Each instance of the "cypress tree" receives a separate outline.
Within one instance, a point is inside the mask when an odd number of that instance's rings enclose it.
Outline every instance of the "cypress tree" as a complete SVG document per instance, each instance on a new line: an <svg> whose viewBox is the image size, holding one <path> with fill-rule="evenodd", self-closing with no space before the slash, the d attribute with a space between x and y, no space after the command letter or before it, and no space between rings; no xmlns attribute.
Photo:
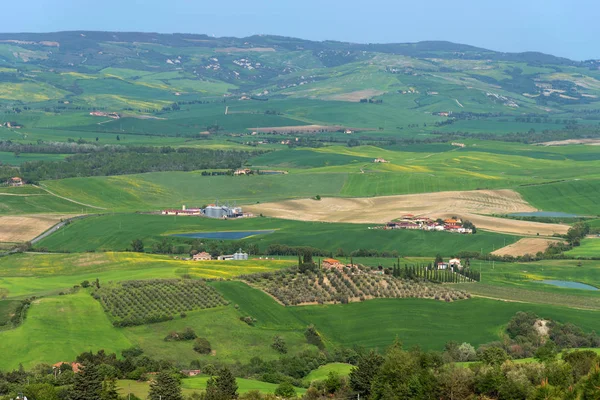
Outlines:
<svg viewBox="0 0 600 400"><path fill-rule="evenodd" d="M156 380L151 383L148 398L151 400L183 400L183 398L180 383L178 379L166 371L161 371L156 376Z"/></svg>

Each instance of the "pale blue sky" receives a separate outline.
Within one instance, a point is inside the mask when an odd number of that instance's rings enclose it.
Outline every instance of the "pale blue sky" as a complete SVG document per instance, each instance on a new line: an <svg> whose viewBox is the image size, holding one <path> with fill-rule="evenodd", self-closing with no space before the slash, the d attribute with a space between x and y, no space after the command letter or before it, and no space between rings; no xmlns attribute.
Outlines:
<svg viewBox="0 0 600 400"><path fill-rule="evenodd" d="M447 40L502 51L538 51L576 59L600 58L599 33L600 2L593 0L413 0L409 2L401 0L304 0L300 1L280 0L25 0L0 0L0 10L3 15L0 32L43 32L65 30L92 30L203 33L219 36L246 36L254 34L273 34L317 40L326 39L367 43L411 42L425 40Z"/></svg>

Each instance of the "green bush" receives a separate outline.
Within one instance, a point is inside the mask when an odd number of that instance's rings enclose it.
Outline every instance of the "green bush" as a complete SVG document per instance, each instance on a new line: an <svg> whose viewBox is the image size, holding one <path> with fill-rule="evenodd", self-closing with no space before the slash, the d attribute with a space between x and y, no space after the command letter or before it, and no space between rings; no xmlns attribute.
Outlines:
<svg viewBox="0 0 600 400"><path fill-rule="evenodd" d="M200 337L195 339L193 349L197 352L201 354L210 354L212 350L209 342L206 338L202 338Z"/></svg>

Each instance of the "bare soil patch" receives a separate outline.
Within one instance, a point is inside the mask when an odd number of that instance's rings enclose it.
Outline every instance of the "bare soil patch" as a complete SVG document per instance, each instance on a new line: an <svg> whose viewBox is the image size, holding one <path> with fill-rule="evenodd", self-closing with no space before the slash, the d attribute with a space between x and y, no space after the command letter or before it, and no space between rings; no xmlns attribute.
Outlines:
<svg viewBox="0 0 600 400"><path fill-rule="evenodd" d="M74 263L74 265L81 267L100 265L107 263L107 260L104 254L86 254L79 257Z"/></svg>
<svg viewBox="0 0 600 400"><path fill-rule="evenodd" d="M568 140L553 141L538 143L538 145L545 146L560 146L576 144L595 145L600 145L600 139L566 139Z"/></svg>
<svg viewBox="0 0 600 400"><path fill-rule="evenodd" d="M556 243L560 241L556 239L538 238L524 238L512 244L497 250L491 254L502 256L506 255L515 256L521 256L527 254L535 255L539 251L543 252L552 243Z"/></svg>
<svg viewBox="0 0 600 400"><path fill-rule="evenodd" d="M548 224L491 217L481 214L506 214L516 212L529 212L538 210L529 204L515 191L506 189L504 190L457 191L365 198L323 198L319 201L303 199L253 205L245 207L249 212L287 219L298 220L355 223L384 223L408 214L433 218L444 218L455 216L470 220L480 229L520 235L537 235L549 236L555 233L566 233L568 226L557 224Z"/></svg>
<svg viewBox="0 0 600 400"><path fill-rule="evenodd" d="M324 100L332 100L354 102L358 102L362 99L366 99L384 94L386 92L382 91L373 89L366 89L362 90L345 93L330 95L323 97Z"/></svg>
<svg viewBox="0 0 600 400"><path fill-rule="evenodd" d="M47 214L37 214L35 215L4 216L0 216L0 242L25 242L33 239L56 224L62 219L73 217L75 215Z"/></svg>

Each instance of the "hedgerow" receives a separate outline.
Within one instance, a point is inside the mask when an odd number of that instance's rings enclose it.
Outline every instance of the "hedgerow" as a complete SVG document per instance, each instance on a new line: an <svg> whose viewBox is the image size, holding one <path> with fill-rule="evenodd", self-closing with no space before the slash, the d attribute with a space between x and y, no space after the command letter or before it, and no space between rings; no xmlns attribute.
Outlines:
<svg viewBox="0 0 600 400"><path fill-rule="evenodd" d="M139 325L170 320L176 315L188 311L215 307L228 304L226 300L213 288L209 286L202 280L179 280L175 279L167 280L160 280L133 280L110 285L104 285L93 293L94 298L100 301L104 308L114 319L113 325L119 327Z"/></svg>

